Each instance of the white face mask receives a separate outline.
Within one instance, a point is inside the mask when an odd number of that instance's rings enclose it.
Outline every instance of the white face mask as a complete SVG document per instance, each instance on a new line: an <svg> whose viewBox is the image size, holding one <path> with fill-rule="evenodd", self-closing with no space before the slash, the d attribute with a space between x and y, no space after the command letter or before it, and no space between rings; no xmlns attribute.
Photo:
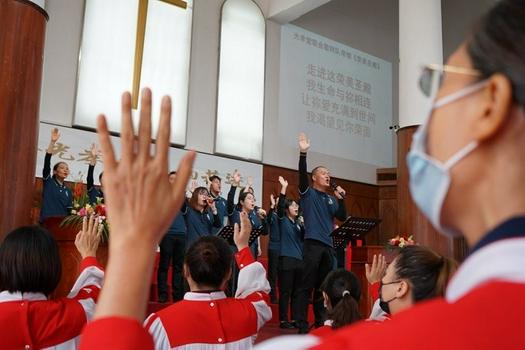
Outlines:
<svg viewBox="0 0 525 350"><path fill-rule="evenodd" d="M460 233L448 228L442 226L440 218L443 205L451 183L450 169L475 149L478 145L478 141L472 141L453 155L444 164L429 156L426 150L427 146L428 126L433 110L458 100L471 94L478 91L486 85L488 81L483 81L462 89L450 95L443 97L431 105L426 119L413 136L411 148L407 156L407 161L410 178L409 185L412 197L418 207L438 231L449 236L458 236Z"/></svg>

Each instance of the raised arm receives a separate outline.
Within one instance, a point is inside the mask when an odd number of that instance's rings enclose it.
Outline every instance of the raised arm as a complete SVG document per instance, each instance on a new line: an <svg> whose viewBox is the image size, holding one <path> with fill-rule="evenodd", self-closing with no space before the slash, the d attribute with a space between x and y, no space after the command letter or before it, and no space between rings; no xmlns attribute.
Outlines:
<svg viewBox="0 0 525 350"><path fill-rule="evenodd" d="M108 218L111 229L111 239L109 243L109 259L106 271L105 285L100 295L94 322L90 323L85 330L80 349L97 348L122 348L135 349L146 348L136 342L137 336L144 340L148 347L152 346L151 338L145 330L139 331L146 309L149 292L149 285L142 283L153 271L156 246L168 228L173 219L173 213L179 210L184 200L185 188L191 173L195 152L188 152L181 160L174 183L170 184L167 179L171 112L171 100L167 95L162 99L159 125L154 155L151 155L151 90L143 89L142 94L138 139L133 129L131 109L131 95L127 92L122 96L121 160L116 160L105 117L100 115L97 122L99 136L105 167L104 175L106 202L111 209L108 213ZM129 339L122 337L111 337L111 332L103 332L104 328L116 330L133 329L140 333L131 335Z"/></svg>
<svg viewBox="0 0 525 350"><path fill-rule="evenodd" d="M281 189L279 197L277 215L278 213L279 218L283 218L285 215L286 207L285 203L286 197L286 193L288 185L288 181L287 181L281 176L279 176L279 182L281 185Z"/></svg>
<svg viewBox="0 0 525 350"><path fill-rule="evenodd" d="M310 141L304 133L299 133L299 147L300 151L299 168L299 191L301 194L306 192L307 188L308 190L309 183L307 171L307 165L306 158L310 145Z"/></svg>
<svg viewBox="0 0 525 350"><path fill-rule="evenodd" d="M344 199L343 198L339 198L338 201L338 208L335 214L335 216L338 220L343 221L345 221L347 218L347 213Z"/></svg>
<svg viewBox="0 0 525 350"><path fill-rule="evenodd" d="M230 217L233 213L235 206L234 200L237 187L240 181L241 175L237 170L235 170L232 177L233 177L231 186L227 196L227 213Z"/></svg>
<svg viewBox="0 0 525 350"><path fill-rule="evenodd" d="M59 138L60 137L60 133L58 129L57 128L53 128L51 132L51 135L50 142L46 151L42 176L44 180L48 178L50 176L51 170L51 159L53 152L54 146L56 142Z"/></svg>
<svg viewBox="0 0 525 350"><path fill-rule="evenodd" d="M259 262L255 261L251 253L248 245L251 229L251 224L246 213L240 212L240 227L235 223L234 232L234 241L237 247L238 252L235 256L237 264L240 270L238 280L238 286L235 297L241 299L245 299L251 302L257 313L257 329L260 329L272 316L271 310L267 303L270 290L270 286L266 276L266 272L263 266Z"/></svg>
<svg viewBox="0 0 525 350"><path fill-rule="evenodd" d="M96 164L97 158L97 150L96 145L97 144L93 143L90 150L91 155L90 159L90 163L88 167L87 182L87 191L90 191L94 186L94 176L93 178L94 172L94 168Z"/></svg>

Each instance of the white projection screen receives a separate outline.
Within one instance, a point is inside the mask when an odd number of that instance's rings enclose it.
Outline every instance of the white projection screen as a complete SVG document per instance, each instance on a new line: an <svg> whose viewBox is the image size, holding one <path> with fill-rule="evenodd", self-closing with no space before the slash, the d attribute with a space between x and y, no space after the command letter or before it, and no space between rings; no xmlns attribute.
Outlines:
<svg viewBox="0 0 525 350"><path fill-rule="evenodd" d="M391 63L293 25L286 25L281 28L280 63L280 80L278 129L282 142L292 147L297 147L296 137L289 137L303 131L317 142L312 142L312 151L338 158L355 161L378 167L391 167L393 163L393 133L389 128L392 124L392 68Z"/></svg>

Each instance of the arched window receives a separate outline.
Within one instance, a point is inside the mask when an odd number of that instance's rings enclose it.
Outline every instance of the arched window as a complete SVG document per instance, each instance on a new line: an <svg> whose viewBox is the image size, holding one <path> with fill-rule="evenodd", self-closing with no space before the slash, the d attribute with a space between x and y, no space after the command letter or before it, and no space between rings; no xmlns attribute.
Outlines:
<svg viewBox="0 0 525 350"><path fill-rule="evenodd" d="M259 7L251 0L228 0L223 3L221 22L220 45L220 54L215 152L253 160L262 160L262 154L265 67L265 19Z"/></svg>
<svg viewBox="0 0 525 350"><path fill-rule="evenodd" d="M74 124L95 128L97 115L102 112L107 115L110 130L117 132L120 130L120 95L124 90L133 91L134 113L140 101L138 94L143 87L151 87L153 92L153 135L156 135L161 96L170 95L172 99L172 124L171 143L185 145L187 110L189 66L191 38L192 8L192 0L91 0L86 2L80 55Z"/></svg>

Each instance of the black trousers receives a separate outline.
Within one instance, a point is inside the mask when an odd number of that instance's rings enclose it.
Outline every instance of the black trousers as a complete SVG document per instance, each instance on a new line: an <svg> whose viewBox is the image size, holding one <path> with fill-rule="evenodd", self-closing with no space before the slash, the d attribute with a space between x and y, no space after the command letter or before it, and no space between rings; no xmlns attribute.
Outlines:
<svg viewBox="0 0 525 350"><path fill-rule="evenodd" d="M277 295L276 292L276 286L279 270L279 256L280 252L278 250L268 249L268 272L267 276L271 289L270 295L271 299L275 299Z"/></svg>
<svg viewBox="0 0 525 350"><path fill-rule="evenodd" d="M160 242L160 256L157 276L158 290L158 298L167 298L167 275L171 259L172 271L172 290L173 302L175 302L183 299L184 293L184 280L182 270L185 252L185 245L186 241L185 236L166 234Z"/></svg>
<svg viewBox="0 0 525 350"><path fill-rule="evenodd" d="M288 316L288 309L291 304L291 320L296 320L301 313L301 307L299 295L300 289L303 279L303 261L292 257L281 256L279 262L279 284L280 288L279 307L279 317L280 321L289 321Z"/></svg>
<svg viewBox="0 0 525 350"><path fill-rule="evenodd" d="M325 319L326 312L323 301L322 294L319 290L320 286L330 271L334 270L335 264L335 253L333 248L315 240L308 239L304 241L303 252L304 271L303 275L302 284L299 293L300 311L297 318L299 327L304 329L308 326L307 319L308 306L313 291L313 305L315 317L315 322L316 326L322 325Z"/></svg>

